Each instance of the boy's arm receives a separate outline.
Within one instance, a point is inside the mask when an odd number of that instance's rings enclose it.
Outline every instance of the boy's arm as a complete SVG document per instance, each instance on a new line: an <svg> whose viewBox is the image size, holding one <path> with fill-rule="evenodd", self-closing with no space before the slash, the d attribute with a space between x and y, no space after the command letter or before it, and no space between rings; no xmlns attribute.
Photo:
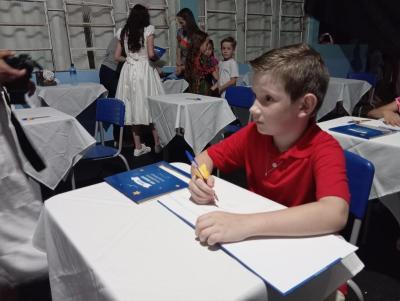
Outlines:
<svg viewBox="0 0 400 301"><path fill-rule="evenodd" d="M236 86L237 77L235 77L231 78L231 79L221 86L219 86L219 92L221 93L225 91L228 87L232 86Z"/></svg>
<svg viewBox="0 0 400 301"><path fill-rule="evenodd" d="M317 235L337 232L345 226L348 215L348 205L346 201L340 197L330 196L322 198L316 202L309 203L277 211L251 214L237 214L222 212L213 212L205 214L199 217L196 223L196 234L202 242L212 245L219 243L240 241L250 237L263 236L287 236L291 237Z"/></svg>
<svg viewBox="0 0 400 301"><path fill-rule="evenodd" d="M398 113L398 107L396 101L394 101L386 105L373 109L367 113L368 118L369 117L378 119L379 118L384 118L384 121L389 124L392 125L396 126L400 126L400 116Z"/></svg>

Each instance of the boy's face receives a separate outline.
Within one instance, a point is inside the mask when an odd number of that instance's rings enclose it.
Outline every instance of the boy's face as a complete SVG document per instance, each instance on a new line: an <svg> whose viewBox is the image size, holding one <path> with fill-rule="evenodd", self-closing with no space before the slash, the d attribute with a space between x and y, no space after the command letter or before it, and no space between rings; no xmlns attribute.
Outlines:
<svg viewBox="0 0 400 301"><path fill-rule="evenodd" d="M221 46L221 51L222 55L225 60L232 58L234 53L234 49L231 43L229 42L223 42Z"/></svg>
<svg viewBox="0 0 400 301"><path fill-rule="evenodd" d="M258 132L262 134L274 136L284 136L291 132L298 125L299 107L298 101L292 102L290 97L285 90L284 87L279 78L267 72L255 72L253 79L253 84L252 88L256 96L254 104L250 109L253 119L256 123Z"/></svg>

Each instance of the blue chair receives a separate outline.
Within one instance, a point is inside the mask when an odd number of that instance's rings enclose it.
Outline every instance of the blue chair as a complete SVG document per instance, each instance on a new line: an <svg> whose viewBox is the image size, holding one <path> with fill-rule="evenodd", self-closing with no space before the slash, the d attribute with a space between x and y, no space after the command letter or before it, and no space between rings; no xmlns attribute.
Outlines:
<svg viewBox="0 0 400 301"><path fill-rule="evenodd" d="M123 141L123 131L125 112L125 105L121 100L114 98L102 98L97 100L96 109L96 120L95 133L94 137L97 138L98 133L100 133L100 143L93 146L87 150L81 160L102 160L116 157L120 157L124 164L127 170L129 170L129 166L127 160L121 153ZM119 134L118 149L113 147L107 146L104 143L104 131L103 122L111 124L114 126L119 126L120 128ZM72 169L72 188L75 189L75 183L74 172Z"/></svg>
<svg viewBox="0 0 400 301"><path fill-rule="evenodd" d="M367 82L371 85L371 88L369 92L368 99L369 104L374 106L373 99L374 101L374 93L377 82L377 75L372 73L362 72L352 72L347 74L347 79L352 79L363 80ZM360 116L361 114L361 107L360 105L360 109L357 115Z"/></svg>
<svg viewBox="0 0 400 301"><path fill-rule="evenodd" d="M351 197L350 198L350 213L355 217L350 236L349 242L356 246L357 243L362 222L365 216L368 205L369 196L374 176L375 169L373 164L366 159L358 155L345 150L344 152L345 156L347 175ZM362 292L358 286L354 281L350 280L347 283L354 292L359 300L364 300Z"/></svg>
<svg viewBox="0 0 400 301"><path fill-rule="evenodd" d="M347 74L347 78L349 79L353 79L362 80L366 81L371 84L372 87L375 87L377 83L377 75L372 73L362 72L351 72Z"/></svg>
<svg viewBox="0 0 400 301"><path fill-rule="evenodd" d="M231 107L236 108L249 109L253 104L255 99L255 95L250 87L242 86L230 86L226 91L225 97L228 103ZM227 133L234 133L238 131L242 126L238 124L231 124L226 126L223 131L223 136ZM248 123L251 119L251 115L249 114Z"/></svg>

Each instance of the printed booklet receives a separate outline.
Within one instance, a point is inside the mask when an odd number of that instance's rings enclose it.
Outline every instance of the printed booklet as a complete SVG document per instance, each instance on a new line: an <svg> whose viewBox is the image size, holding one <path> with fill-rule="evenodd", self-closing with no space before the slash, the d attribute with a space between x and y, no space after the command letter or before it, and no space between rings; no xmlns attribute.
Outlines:
<svg viewBox="0 0 400 301"><path fill-rule="evenodd" d="M188 187L188 184L172 174L177 172L186 176L190 179L190 175L187 174L166 162L162 161L156 163L107 177L104 180L110 185L128 197L135 202L138 203L162 194Z"/></svg>

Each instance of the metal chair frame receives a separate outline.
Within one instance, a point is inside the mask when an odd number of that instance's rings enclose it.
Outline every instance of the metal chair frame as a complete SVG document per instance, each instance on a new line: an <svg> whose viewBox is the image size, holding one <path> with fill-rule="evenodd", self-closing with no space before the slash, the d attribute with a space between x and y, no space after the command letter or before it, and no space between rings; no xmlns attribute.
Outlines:
<svg viewBox="0 0 400 301"><path fill-rule="evenodd" d="M121 100L114 98L102 98L97 100L96 109L96 119L95 132L94 137L97 138L98 134L100 134L100 145L96 144L86 152L86 156L90 153L90 151L100 147L107 148L108 150L116 148L105 146L104 139L104 131L103 122L111 123L114 126L119 126L120 128L119 139L118 144L118 148L114 154L110 156L88 157L82 156L84 157L80 160L92 160L94 161L108 159L116 157L120 157L124 164L127 170L130 170L129 165L125 157L121 154L123 141L123 131L125 112L125 108L124 104ZM74 172L74 168L72 166L72 177L71 179L72 189L76 188ZM116 119L116 114L118 115L117 120Z"/></svg>

